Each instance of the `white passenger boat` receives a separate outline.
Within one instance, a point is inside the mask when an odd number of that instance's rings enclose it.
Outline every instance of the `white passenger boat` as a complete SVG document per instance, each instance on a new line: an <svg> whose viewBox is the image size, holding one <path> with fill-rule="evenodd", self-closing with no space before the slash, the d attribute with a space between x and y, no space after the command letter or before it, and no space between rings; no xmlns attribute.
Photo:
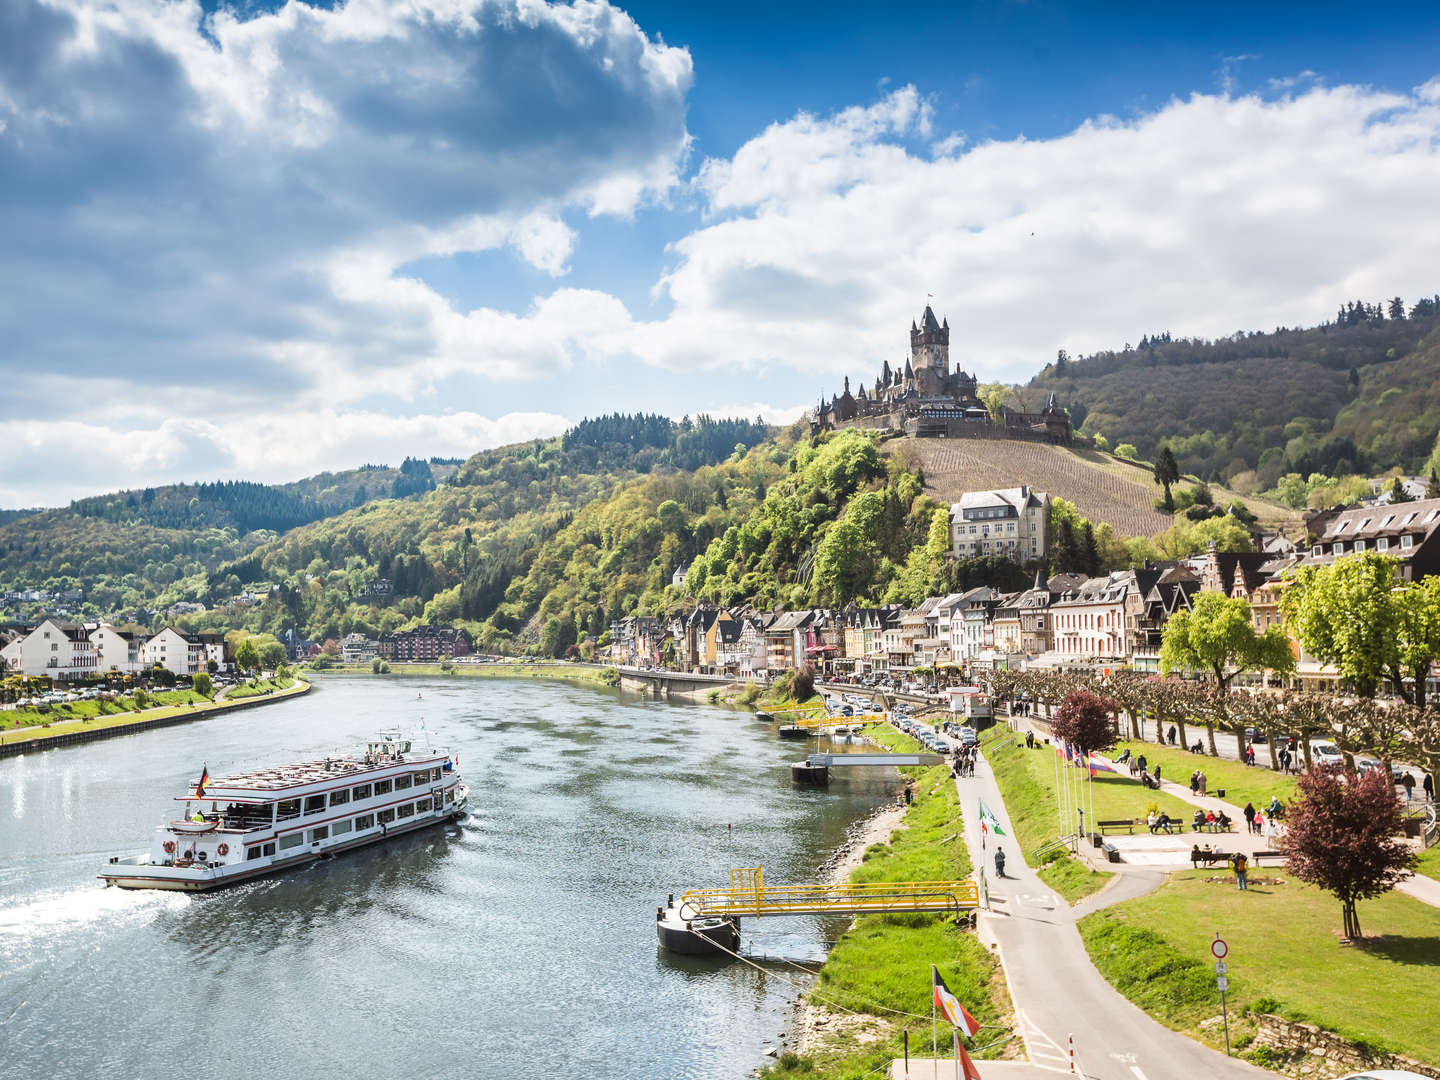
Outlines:
<svg viewBox="0 0 1440 1080"><path fill-rule="evenodd" d="M187 794L175 798L186 808L180 818L159 825L149 852L126 858L115 857L98 876L108 884L123 888L204 891L247 880L466 815L468 791L451 756L443 750L412 751L412 742L388 731L366 745L364 752L213 779L205 771Z"/></svg>

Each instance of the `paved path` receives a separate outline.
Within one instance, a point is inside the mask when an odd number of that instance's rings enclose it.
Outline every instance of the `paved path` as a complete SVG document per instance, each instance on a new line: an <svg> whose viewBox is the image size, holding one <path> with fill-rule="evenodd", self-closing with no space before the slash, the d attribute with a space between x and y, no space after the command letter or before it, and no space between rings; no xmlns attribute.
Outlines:
<svg viewBox="0 0 1440 1080"><path fill-rule="evenodd" d="M957 779L967 843L977 866L987 866L993 912L980 916L981 939L998 946L1015 1008L1017 1024L1032 1064L1056 1072L1069 1072L1069 1037L1073 1035L1079 1073L1091 1080L1169 1080L1180 1077L1219 1080L1252 1080L1273 1075L1242 1061L1229 1058L1160 1025L1114 990L1093 966L1076 930L1074 911L1025 865L988 763L981 758L974 777ZM994 879L991 851L982 851L977 808L981 796L999 818L1006 833L1007 878ZM1092 905L1114 902L1153 888L1164 876L1156 870L1128 873L1090 901ZM981 1075L1010 1076L999 1068L980 1063Z"/></svg>

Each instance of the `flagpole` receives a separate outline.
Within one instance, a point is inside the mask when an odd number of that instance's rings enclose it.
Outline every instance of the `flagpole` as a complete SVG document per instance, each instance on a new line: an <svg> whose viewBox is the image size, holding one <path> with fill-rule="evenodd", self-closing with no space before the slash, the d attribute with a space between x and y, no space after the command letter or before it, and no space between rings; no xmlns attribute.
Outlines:
<svg viewBox="0 0 1440 1080"><path fill-rule="evenodd" d="M953 1029L954 1049L954 1066L955 1080L961 1080L960 1061L960 1047L959 1028Z"/></svg>
<svg viewBox="0 0 1440 1080"><path fill-rule="evenodd" d="M934 1075L934 1071L938 1066L938 1026L936 1012L936 989L938 973L936 966L932 962L932 992L931 996L932 1006L932 1076Z"/></svg>
<svg viewBox="0 0 1440 1080"><path fill-rule="evenodd" d="M1062 789L1058 747L1056 747L1054 756L1055 764L1056 789L1057 799L1057 814L1060 820L1060 835L1064 835L1064 812L1062 802Z"/></svg>

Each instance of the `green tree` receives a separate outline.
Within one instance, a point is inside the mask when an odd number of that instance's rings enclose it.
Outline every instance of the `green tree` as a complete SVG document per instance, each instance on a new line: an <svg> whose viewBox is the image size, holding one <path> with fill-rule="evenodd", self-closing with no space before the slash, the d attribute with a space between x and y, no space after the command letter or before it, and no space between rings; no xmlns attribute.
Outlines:
<svg viewBox="0 0 1440 1080"><path fill-rule="evenodd" d="M1437 475L1437 470L1435 466L1431 465L1428 475L1428 479L1426 491L1426 499L1432 499L1440 498L1440 475Z"/></svg>
<svg viewBox="0 0 1440 1080"><path fill-rule="evenodd" d="M234 654L236 667L243 673L257 671L261 664L259 651L252 640L247 639L239 645Z"/></svg>
<svg viewBox="0 0 1440 1080"><path fill-rule="evenodd" d="M194 675L192 684L195 692L208 699L212 696L213 688L213 684L210 674L203 672Z"/></svg>
<svg viewBox="0 0 1440 1080"><path fill-rule="evenodd" d="M1167 510L1173 509L1172 485L1178 482L1180 478L1178 464L1172 451L1168 446L1163 446L1157 454L1153 470L1155 481L1164 488L1164 505Z"/></svg>
<svg viewBox="0 0 1440 1080"><path fill-rule="evenodd" d="M1138 453L1136 446L1127 442L1122 442L1115 447L1114 453L1118 457L1129 460L1137 459Z"/></svg>
<svg viewBox="0 0 1440 1080"><path fill-rule="evenodd" d="M1262 634L1255 631L1250 603L1243 598L1226 596L1217 592L1203 592L1196 595L1191 611L1179 611L1168 620L1163 631L1160 662L1162 676L1178 671L1204 671L1213 677L1220 693L1227 691L1231 679L1242 671L1266 669L1284 674L1294 670L1295 660L1284 632L1279 626L1271 626ZM1216 754L1214 723L1207 711L1206 723L1210 754Z"/></svg>
<svg viewBox="0 0 1440 1080"><path fill-rule="evenodd" d="M277 641L262 642L257 649L261 667L273 671L283 665L287 657L287 653L284 645Z"/></svg>
<svg viewBox="0 0 1440 1080"><path fill-rule="evenodd" d="M1294 569L1292 585L1282 593L1280 607L1284 619L1306 651L1322 662L1334 666L1361 696L1372 697L1387 674L1398 671L1401 661L1402 606L1397 601L1398 561L1390 556L1369 552L1342 558L1327 566L1301 566Z"/></svg>
<svg viewBox="0 0 1440 1080"><path fill-rule="evenodd" d="M1413 501L1412 497L1406 489L1402 477L1396 477L1392 481L1388 488L1391 504L1397 504Z"/></svg>
<svg viewBox="0 0 1440 1080"><path fill-rule="evenodd" d="M1002 415L1001 411L1010 398L1011 394L1011 389L1003 383L991 383L981 384L977 390L978 396L989 412L992 420L999 421Z"/></svg>

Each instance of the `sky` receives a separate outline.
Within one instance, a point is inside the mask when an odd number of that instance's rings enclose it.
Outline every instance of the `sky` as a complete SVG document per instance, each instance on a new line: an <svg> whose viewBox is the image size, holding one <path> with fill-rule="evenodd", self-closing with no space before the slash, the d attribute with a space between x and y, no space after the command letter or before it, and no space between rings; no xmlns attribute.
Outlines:
<svg viewBox="0 0 1440 1080"><path fill-rule="evenodd" d="M0 507L59 505L82 495L169 482L240 478L272 482L408 456L465 456L488 446L556 433L585 416L618 410L794 419L819 399L906 357L909 325L929 302L952 325L951 361L985 381L1024 382L1063 348L1076 356L1159 332L1207 336L1323 321L1344 301L1440 292L1440 4L961 2L930 5L392 0L321 3L194 0L5 0L0 5Z"/></svg>

